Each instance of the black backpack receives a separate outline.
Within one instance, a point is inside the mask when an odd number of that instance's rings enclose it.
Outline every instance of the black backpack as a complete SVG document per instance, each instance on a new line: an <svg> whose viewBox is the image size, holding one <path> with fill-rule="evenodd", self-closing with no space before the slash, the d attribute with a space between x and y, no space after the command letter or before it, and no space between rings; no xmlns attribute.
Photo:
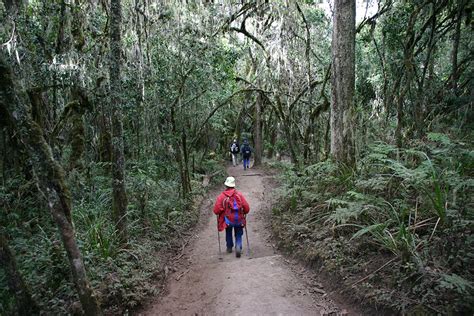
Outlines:
<svg viewBox="0 0 474 316"><path fill-rule="evenodd" d="M251 149L249 145L247 144L245 144L242 149L242 151L243 155L247 157L250 156L251 152Z"/></svg>

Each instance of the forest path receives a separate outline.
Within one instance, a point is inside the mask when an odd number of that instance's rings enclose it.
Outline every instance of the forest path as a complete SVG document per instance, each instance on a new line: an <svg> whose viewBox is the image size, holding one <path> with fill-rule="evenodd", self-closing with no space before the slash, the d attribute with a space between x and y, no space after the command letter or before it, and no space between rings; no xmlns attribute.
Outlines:
<svg viewBox="0 0 474 316"><path fill-rule="evenodd" d="M212 211L215 200L223 187L210 193L201 206L201 219L195 230L195 235L181 257L175 271L169 278L166 294L140 313L140 315L331 315L341 314L341 310L321 289L315 288L315 284L322 287L304 268L286 259L272 248L266 212L269 206L268 199L272 190L270 183L271 177L266 175L262 170L252 168L246 171L240 166L227 168L228 174L236 177L236 188L243 193L250 205L251 210L248 216L248 229L251 253L250 257L246 256L246 247L245 234L243 238L243 253L241 258L236 258L234 252L230 254L225 252L225 234L221 232L221 242L223 260L219 261L216 223L216 219Z"/></svg>

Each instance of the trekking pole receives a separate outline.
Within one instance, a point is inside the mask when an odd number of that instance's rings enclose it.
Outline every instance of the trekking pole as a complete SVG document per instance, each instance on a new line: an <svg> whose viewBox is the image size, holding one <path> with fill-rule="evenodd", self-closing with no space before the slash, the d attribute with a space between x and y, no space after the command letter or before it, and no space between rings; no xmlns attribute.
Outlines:
<svg viewBox="0 0 474 316"><path fill-rule="evenodd" d="M244 226L246 238L247 246L247 248L246 254L249 258L250 254L250 249L249 242L248 233L247 226L247 222L246 220L246 225ZM246 214L245 217L246 219Z"/></svg>
<svg viewBox="0 0 474 316"><path fill-rule="evenodd" d="M220 240L219 223L218 218L219 218L217 214L217 231L218 237L219 253L219 260L220 260L224 259L222 257L221 245Z"/></svg>

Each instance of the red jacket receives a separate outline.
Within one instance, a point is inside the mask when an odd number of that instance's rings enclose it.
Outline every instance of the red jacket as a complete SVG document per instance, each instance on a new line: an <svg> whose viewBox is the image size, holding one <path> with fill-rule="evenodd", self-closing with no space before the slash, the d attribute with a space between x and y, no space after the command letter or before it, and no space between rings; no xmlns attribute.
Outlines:
<svg viewBox="0 0 474 316"><path fill-rule="evenodd" d="M218 230L223 231L227 226L224 219L224 208L223 203L226 198L231 196L235 194L239 196L241 200L242 205L244 214L248 214L250 210L249 204L241 193L233 188L228 188L221 193L218 197L214 206L213 212L218 216ZM243 222L243 226L247 225L244 216Z"/></svg>

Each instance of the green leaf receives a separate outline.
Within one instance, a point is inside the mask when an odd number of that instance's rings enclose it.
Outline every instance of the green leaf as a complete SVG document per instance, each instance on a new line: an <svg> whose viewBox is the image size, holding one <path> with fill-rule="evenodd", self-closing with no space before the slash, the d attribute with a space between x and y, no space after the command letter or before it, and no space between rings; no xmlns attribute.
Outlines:
<svg viewBox="0 0 474 316"><path fill-rule="evenodd" d="M384 223L377 223L363 228L358 231L352 236L350 240L361 237L363 235L367 233L371 233L374 231L381 231L387 227L388 226Z"/></svg>

